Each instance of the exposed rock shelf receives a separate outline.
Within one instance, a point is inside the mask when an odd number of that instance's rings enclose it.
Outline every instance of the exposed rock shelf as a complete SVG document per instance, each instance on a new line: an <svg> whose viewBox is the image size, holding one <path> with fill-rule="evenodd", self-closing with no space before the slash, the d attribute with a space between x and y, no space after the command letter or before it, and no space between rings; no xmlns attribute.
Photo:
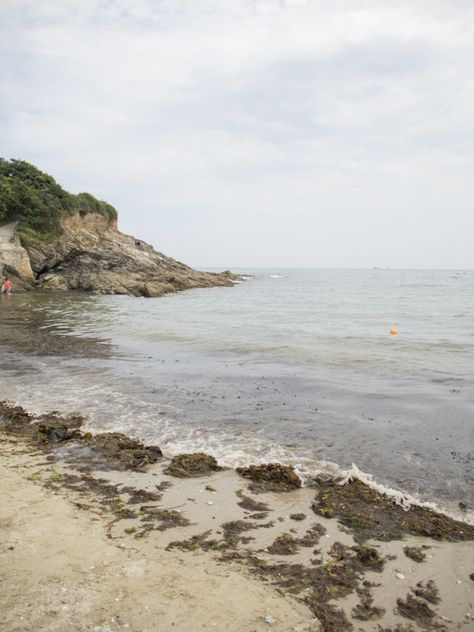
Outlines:
<svg viewBox="0 0 474 632"><path fill-rule="evenodd" d="M45 244L35 243L23 248L15 237L13 225L0 227L0 267L3 273L15 279L17 288L40 287L57 290L79 290L109 294L127 294L135 296L155 297L168 293L193 288L220 286L231 286L237 277L228 272L218 274L198 271L156 251L148 244L143 241L122 233L117 228L117 221L96 213L76 214L61 218L61 236Z"/></svg>

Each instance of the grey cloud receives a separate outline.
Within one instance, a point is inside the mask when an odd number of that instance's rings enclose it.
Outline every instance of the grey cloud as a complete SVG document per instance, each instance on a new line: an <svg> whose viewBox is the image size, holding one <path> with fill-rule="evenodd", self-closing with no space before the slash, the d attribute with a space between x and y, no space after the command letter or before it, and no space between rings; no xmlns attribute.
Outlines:
<svg viewBox="0 0 474 632"><path fill-rule="evenodd" d="M472 214L473 118L474 13L471 3L424 1L252 2L113 0L51 3L44 0L3 0L0 9L0 76L0 127L3 155L22 157L49 171L70 190L88 190L118 206L124 230L144 234L164 250L191 263L205 265L373 265L382 265L415 266L473 266L474 262L467 235L474 230ZM414 233L426 233L425 256Z"/></svg>

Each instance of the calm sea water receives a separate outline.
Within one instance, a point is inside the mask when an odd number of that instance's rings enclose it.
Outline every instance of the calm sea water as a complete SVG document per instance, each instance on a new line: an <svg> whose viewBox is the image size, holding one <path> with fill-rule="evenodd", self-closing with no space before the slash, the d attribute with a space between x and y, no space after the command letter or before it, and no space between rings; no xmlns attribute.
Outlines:
<svg viewBox="0 0 474 632"><path fill-rule="evenodd" d="M1 389L4 396L38 412L52 409L85 412L92 430L118 430L162 446L167 453L205 449L227 465L276 460L292 463L305 475L356 465L382 483L454 509L459 501L474 504L474 271L304 270L244 270L254 277L234 287L194 290L157 299L141 299L119 296L91 296L77 293L12 295L9 303L3 296L0 305ZM390 336L391 327L398 328L398 336Z"/></svg>

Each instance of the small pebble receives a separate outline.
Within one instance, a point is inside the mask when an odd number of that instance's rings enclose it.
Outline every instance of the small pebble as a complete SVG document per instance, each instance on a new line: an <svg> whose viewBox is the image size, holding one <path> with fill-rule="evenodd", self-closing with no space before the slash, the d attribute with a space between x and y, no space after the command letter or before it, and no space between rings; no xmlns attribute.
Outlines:
<svg viewBox="0 0 474 632"><path fill-rule="evenodd" d="M396 574L395 572L395 576L399 579L401 580L405 579L405 576L401 573L397 572Z"/></svg>
<svg viewBox="0 0 474 632"><path fill-rule="evenodd" d="M264 621L269 624L274 624L275 622L275 620L272 615L268 614L270 615L266 615Z"/></svg>
<svg viewBox="0 0 474 632"><path fill-rule="evenodd" d="M462 583L461 580L456 580L457 585L458 584L461 584Z"/></svg>
<svg viewBox="0 0 474 632"><path fill-rule="evenodd" d="M208 505L212 505L215 504L211 501L207 501L206 505L207 504Z"/></svg>

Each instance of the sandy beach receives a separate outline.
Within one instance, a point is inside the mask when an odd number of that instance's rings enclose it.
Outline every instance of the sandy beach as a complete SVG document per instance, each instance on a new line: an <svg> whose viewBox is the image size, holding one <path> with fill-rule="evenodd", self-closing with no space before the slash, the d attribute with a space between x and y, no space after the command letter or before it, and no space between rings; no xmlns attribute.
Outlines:
<svg viewBox="0 0 474 632"><path fill-rule="evenodd" d="M56 434L79 423L50 416L37 434L40 421L4 404L0 475L4 499L0 509L2 602L2 628L9 631L42 630L75 630L153 632L224 629L246 632L268 630L310 632L355 630L359 631L474 630L474 568L473 527L428 513L409 523L414 510L396 511L384 527L384 539L369 538L370 529L361 512L348 521L337 507L337 496L331 496L334 510L341 515L328 518L329 486L323 494L310 487L289 489L277 491L274 482L258 482L233 470L184 473L174 466L188 462L159 456L155 462L124 467L124 459L111 466L110 453L96 449L100 441L85 435L86 448L76 430L59 438ZM418 526L436 537L413 535ZM439 538L440 529L446 529L445 538ZM134 457L144 454L135 448Z"/></svg>

